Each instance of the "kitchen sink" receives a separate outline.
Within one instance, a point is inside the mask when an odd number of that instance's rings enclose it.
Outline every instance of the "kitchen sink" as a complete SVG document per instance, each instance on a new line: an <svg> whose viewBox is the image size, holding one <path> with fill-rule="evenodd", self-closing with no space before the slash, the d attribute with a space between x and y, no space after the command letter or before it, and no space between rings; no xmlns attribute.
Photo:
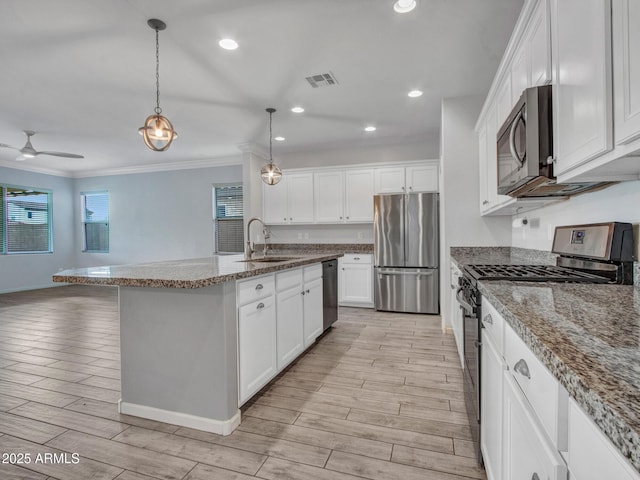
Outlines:
<svg viewBox="0 0 640 480"><path fill-rule="evenodd" d="M270 256L266 257L262 257L246 260L239 260L239 262L263 263L271 263L280 262L299 259L300 257L275 256L274 256Z"/></svg>

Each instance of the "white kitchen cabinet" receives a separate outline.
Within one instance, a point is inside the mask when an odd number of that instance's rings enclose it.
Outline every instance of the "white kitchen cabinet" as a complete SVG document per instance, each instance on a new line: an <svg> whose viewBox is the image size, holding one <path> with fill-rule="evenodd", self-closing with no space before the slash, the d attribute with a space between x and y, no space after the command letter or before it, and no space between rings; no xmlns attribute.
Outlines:
<svg viewBox="0 0 640 480"><path fill-rule="evenodd" d="M405 182L405 171L404 167L391 167L387 168L379 168L375 169L375 194L396 193L404 193L406 189Z"/></svg>
<svg viewBox="0 0 640 480"><path fill-rule="evenodd" d="M276 314L275 299L272 295L265 298L249 303L238 308L238 352L239 374L239 400L240 404L244 403L277 374L277 361Z"/></svg>
<svg viewBox="0 0 640 480"><path fill-rule="evenodd" d="M496 118L495 123L495 131L496 133L506 120L512 109L515 102L512 101L511 76L509 75L505 75L496 94L495 107L495 114ZM492 133L488 131L487 134Z"/></svg>
<svg viewBox="0 0 640 480"><path fill-rule="evenodd" d="M339 268L338 275L338 303L342 306L373 307L373 256L370 254L347 254L337 260Z"/></svg>
<svg viewBox="0 0 640 480"><path fill-rule="evenodd" d="M505 363L503 358L489 336L484 328L482 332L481 365L481 422L481 435L480 444L488 480L502 480L502 453L503 447L502 443L503 411L503 373L505 369Z"/></svg>
<svg viewBox="0 0 640 480"><path fill-rule="evenodd" d="M312 344L323 331L323 287L322 278L317 278L304 283L304 303L303 315L304 323L304 349Z"/></svg>
<svg viewBox="0 0 640 480"><path fill-rule="evenodd" d="M277 347L277 370L283 369L304 350L303 321L304 310L303 299L303 280L302 269L295 269L276 273L276 289Z"/></svg>
<svg viewBox="0 0 640 480"><path fill-rule="evenodd" d="M527 87L540 86L549 84L552 81L551 31L549 5L549 0L539 0L530 20L526 35L525 42L527 46L528 54L528 80Z"/></svg>
<svg viewBox="0 0 640 480"><path fill-rule="evenodd" d="M452 261L451 266L451 281L450 285L451 291L451 323L453 332L462 369L464 369L464 356L463 333L463 313L456 296L459 283L459 279L462 273Z"/></svg>
<svg viewBox="0 0 640 480"><path fill-rule="evenodd" d="M342 170L314 172L314 197L315 221L321 223L340 223L344 221L345 193L345 175ZM349 195L349 191L347 186L347 195Z"/></svg>
<svg viewBox="0 0 640 480"><path fill-rule="evenodd" d="M262 185L263 191L263 220L268 224L283 224L288 223L288 206L287 202L288 198L287 191L287 176L283 176L277 185Z"/></svg>
<svg viewBox="0 0 640 480"><path fill-rule="evenodd" d="M554 87L553 94L554 120L554 156L556 160L555 174L562 174L611 150L613 144L611 66L611 0L551 0L551 7Z"/></svg>
<svg viewBox="0 0 640 480"><path fill-rule="evenodd" d="M314 185L312 173L297 173L284 175L279 183L272 186L263 184L263 218L266 224L314 223Z"/></svg>
<svg viewBox="0 0 640 480"><path fill-rule="evenodd" d="M346 222L373 222L373 216L374 173L372 169L363 169L359 170L346 170L344 174L344 183L345 187L344 202L344 210ZM320 198L324 200L325 196Z"/></svg>
<svg viewBox="0 0 640 480"><path fill-rule="evenodd" d="M613 0L612 10L613 34L613 59L614 99L615 141L619 146L640 138L640 3L636 0Z"/></svg>
<svg viewBox="0 0 640 480"><path fill-rule="evenodd" d="M483 137L479 139L479 156L480 190L481 194L480 203L480 207L481 213L487 213L513 200L509 195L498 195L497 140L498 125L497 116L497 107L488 110L485 119L484 127L480 132Z"/></svg>
<svg viewBox="0 0 640 480"><path fill-rule="evenodd" d="M599 480L604 479L627 480L640 480L640 476L610 441L576 403L572 398L569 403L569 434L568 461L571 480Z"/></svg>
<svg viewBox="0 0 640 480"><path fill-rule="evenodd" d="M524 90L530 86L529 63L529 54L530 54L527 42L525 40L520 45L512 61L510 72L511 79L511 104L515 105ZM502 122L507 119L500 117Z"/></svg>
<svg viewBox="0 0 640 480"><path fill-rule="evenodd" d="M398 167L379 168L375 169L375 194L397 193L437 192L439 183L438 170L438 166L434 164L430 165L418 165Z"/></svg>
<svg viewBox="0 0 640 480"><path fill-rule="evenodd" d="M504 409L503 450L504 458L502 478L510 480L522 479L557 480L567 480L567 469L563 459L547 438L527 400L509 372L505 372L503 376L504 386Z"/></svg>

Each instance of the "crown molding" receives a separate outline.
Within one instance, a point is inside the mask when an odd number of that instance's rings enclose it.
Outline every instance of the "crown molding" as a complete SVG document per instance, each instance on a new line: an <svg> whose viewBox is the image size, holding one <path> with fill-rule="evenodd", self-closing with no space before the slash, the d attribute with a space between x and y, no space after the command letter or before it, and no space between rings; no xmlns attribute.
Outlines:
<svg viewBox="0 0 640 480"><path fill-rule="evenodd" d="M225 166L242 165L242 157L236 156L178 162L158 164L138 165L105 169L75 172L71 175L75 178L82 178L104 176L134 174L193 169Z"/></svg>
<svg viewBox="0 0 640 480"><path fill-rule="evenodd" d="M0 166L3 167L30 172L43 174L64 177L73 177L72 172L32 165L32 164L24 162L12 161L8 161L0 160Z"/></svg>

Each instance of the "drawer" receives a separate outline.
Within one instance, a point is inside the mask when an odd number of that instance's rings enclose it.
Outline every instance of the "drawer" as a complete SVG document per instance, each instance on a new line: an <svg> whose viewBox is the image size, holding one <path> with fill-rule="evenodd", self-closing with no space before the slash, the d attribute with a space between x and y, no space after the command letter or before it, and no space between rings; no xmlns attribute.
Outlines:
<svg viewBox="0 0 640 480"><path fill-rule="evenodd" d="M481 312L482 318L482 324L484 331L491 339L498 353L502 356L504 356L504 319L490 303L483 297L482 300Z"/></svg>
<svg viewBox="0 0 640 480"><path fill-rule="evenodd" d="M577 404L571 399L569 405L569 428L568 461L572 479L579 480L604 479L629 480L638 480L640 476L605 435L600 430Z"/></svg>
<svg viewBox="0 0 640 480"><path fill-rule="evenodd" d="M279 292L290 289L290 288L297 287L302 291L303 276L303 272L301 268L296 269L288 270L276 273L275 277L276 285L276 291Z"/></svg>
<svg viewBox="0 0 640 480"><path fill-rule="evenodd" d="M269 296L275 294L275 285L273 273L268 275L263 275L245 280L238 281L236 285L237 293L237 304L240 306Z"/></svg>
<svg viewBox="0 0 640 480"><path fill-rule="evenodd" d="M315 265L307 266L303 267L303 274L304 282L308 282L322 277L322 264L313 264Z"/></svg>
<svg viewBox="0 0 640 480"><path fill-rule="evenodd" d="M346 263L367 264L372 264L373 260L373 256L370 254L344 254L344 256L339 258L339 263Z"/></svg>
<svg viewBox="0 0 640 480"><path fill-rule="evenodd" d="M568 393L524 343L510 326L505 324L504 328L505 332L504 343L505 359L511 376L515 380L535 412L548 435L557 449L563 451L567 451L567 425Z"/></svg>

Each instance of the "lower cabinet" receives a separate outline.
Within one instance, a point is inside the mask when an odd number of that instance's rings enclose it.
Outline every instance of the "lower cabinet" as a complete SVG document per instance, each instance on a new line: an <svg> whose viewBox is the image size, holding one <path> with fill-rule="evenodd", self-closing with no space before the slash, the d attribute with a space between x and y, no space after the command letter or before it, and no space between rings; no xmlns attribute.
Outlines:
<svg viewBox="0 0 640 480"><path fill-rule="evenodd" d="M322 277L304 283L303 321L304 325L303 331L304 333L304 349L316 341L316 339L323 331L323 288Z"/></svg>
<svg viewBox="0 0 640 480"><path fill-rule="evenodd" d="M457 299L457 291L459 284L459 280L461 273L455 264L451 263L451 281L450 285L451 289L451 314L450 314L453 333L457 348L461 364L462 369L464 369L464 356L463 333L463 315L460 304Z"/></svg>
<svg viewBox="0 0 640 480"><path fill-rule="evenodd" d="M373 307L373 256L370 254L347 254L339 258L338 287L339 292L338 297L338 303L342 306L367 307Z"/></svg>
<svg viewBox="0 0 640 480"><path fill-rule="evenodd" d="M505 361L494 345L484 328L482 334L481 362L481 437L480 442L488 480L495 480L502 479L502 430L503 424L502 420L503 412L503 373L505 369Z"/></svg>
<svg viewBox="0 0 640 480"><path fill-rule="evenodd" d="M570 476L571 480L599 480L604 479L627 480L639 480L640 476L630 465L616 449L611 442L575 402L571 399L569 403L569 426L568 457Z"/></svg>
<svg viewBox="0 0 640 480"><path fill-rule="evenodd" d="M277 361L276 312L275 299L273 295L239 307L238 312L238 340L239 394L241 404L252 396L277 373Z"/></svg>
<svg viewBox="0 0 640 480"><path fill-rule="evenodd" d="M567 467L559 453L553 446L538 421L533 411L509 371L504 373L504 434L503 439L504 469L502 479L567 480Z"/></svg>
<svg viewBox="0 0 640 480"><path fill-rule="evenodd" d="M310 266L282 271L237 282L238 324L238 360L239 404L242 405L296 358L323 333L323 297L322 264L315 264Z"/></svg>

